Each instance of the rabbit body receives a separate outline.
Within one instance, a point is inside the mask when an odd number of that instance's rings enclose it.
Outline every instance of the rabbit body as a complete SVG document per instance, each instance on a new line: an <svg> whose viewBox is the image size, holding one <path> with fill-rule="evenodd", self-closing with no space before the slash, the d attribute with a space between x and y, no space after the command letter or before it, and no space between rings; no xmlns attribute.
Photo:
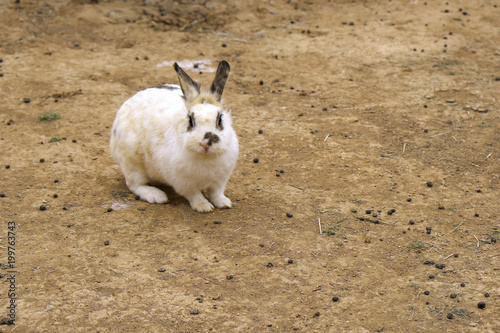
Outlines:
<svg viewBox="0 0 500 333"><path fill-rule="evenodd" d="M226 63L227 67L214 81L211 90L202 91L175 63L174 67L178 73L181 86L169 85L147 89L139 92L125 102L118 111L113 125L110 142L112 156L119 165L125 177L126 183L130 190L142 199L151 203L164 203L169 200L164 192L150 184L163 183L172 186L176 192L188 199L192 208L200 212L207 212L213 210L214 206L220 208L231 208L231 201L224 194L226 184L235 166L238 155L238 139L232 127L230 114L221 107L220 99L230 66ZM203 190L207 191L208 201L203 194Z"/></svg>

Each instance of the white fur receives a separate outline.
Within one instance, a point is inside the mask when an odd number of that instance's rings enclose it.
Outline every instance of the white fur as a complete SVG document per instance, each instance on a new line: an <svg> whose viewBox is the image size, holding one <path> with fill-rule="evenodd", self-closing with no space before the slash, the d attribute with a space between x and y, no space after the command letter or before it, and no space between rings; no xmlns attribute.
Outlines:
<svg viewBox="0 0 500 333"><path fill-rule="evenodd" d="M238 140L232 127L230 114L221 108L220 103L211 104L204 102L192 105L185 99L179 86L169 85L164 88L150 88L139 92L125 102L118 111L113 125L110 143L111 153L123 172L128 187L134 193L150 203L164 203L168 201L166 194L159 189L150 185L152 183L163 183L172 186L176 192L188 199L192 208L200 212L211 212L214 206L220 208L231 208L231 200L224 195L225 187L235 165L238 154ZM204 138L207 132L215 133L220 140L208 147ZM216 121L218 113L222 113L223 129L217 128ZM188 130L190 113L194 114L195 126L192 130ZM207 190L208 200L203 195L203 190ZM189 110L187 105L191 105Z"/></svg>

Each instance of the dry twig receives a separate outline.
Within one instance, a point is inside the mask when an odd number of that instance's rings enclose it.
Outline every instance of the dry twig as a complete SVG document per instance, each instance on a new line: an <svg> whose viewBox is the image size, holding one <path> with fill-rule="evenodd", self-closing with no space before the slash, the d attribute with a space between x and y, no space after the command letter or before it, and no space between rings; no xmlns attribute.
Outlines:
<svg viewBox="0 0 500 333"><path fill-rule="evenodd" d="M451 233L458 229L463 222L462 220L454 229L447 233L440 236L438 237L442 237Z"/></svg>

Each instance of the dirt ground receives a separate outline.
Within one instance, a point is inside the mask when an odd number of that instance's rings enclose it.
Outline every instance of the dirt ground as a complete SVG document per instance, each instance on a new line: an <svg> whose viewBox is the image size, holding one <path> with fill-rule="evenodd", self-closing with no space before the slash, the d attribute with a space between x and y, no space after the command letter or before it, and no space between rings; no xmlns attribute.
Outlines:
<svg viewBox="0 0 500 333"><path fill-rule="evenodd" d="M0 325L0 332L288 332L500 332L500 102L500 0L469 1L336 1L316 0L208 1L0 0L0 164L1 250L0 319L15 319L15 325ZM235 207L206 214L195 213L184 199L165 186L170 202L159 206L134 199L109 151L110 128L117 110L125 100L141 89L178 80L169 62L179 61L193 78L208 85L221 58L232 64L223 104L231 110L240 145L239 161L225 191ZM205 69L200 62L212 61Z"/></svg>

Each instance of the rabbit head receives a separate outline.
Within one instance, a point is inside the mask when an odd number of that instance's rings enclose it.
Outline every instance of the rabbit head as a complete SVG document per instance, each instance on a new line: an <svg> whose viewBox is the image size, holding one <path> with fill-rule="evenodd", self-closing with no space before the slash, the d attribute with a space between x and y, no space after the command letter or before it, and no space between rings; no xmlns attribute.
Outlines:
<svg viewBox="0 0 500 333"><path fill-rule="evenodd" d="M222 108L222 95L230 70L229 62L223 60L219 64L213 81L209 89L203 89L194 81L175 63L173 66L177 74L184 99L186 114L180 121L178 128L184 141L184 146L189 152L207 155L218 155L226 152L230 145L234 134L232 127L230 114Z"/></svg>

